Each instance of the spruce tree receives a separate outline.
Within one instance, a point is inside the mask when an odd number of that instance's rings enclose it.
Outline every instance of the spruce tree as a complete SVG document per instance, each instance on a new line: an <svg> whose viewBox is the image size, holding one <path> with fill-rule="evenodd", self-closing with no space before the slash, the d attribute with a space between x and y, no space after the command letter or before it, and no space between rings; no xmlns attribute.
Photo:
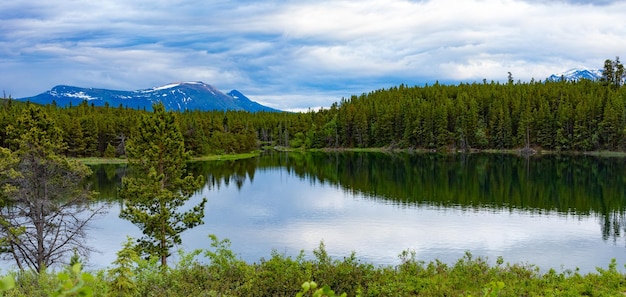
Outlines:
<svg viewBox="0 0 626 297"><path fill-rule="evenodd" d="M616 57L614 61L609 59L605 60L603 72L601 80L606 84L616 87L621 87L626 77L626 72L625 72L623 64L620 62L619 57Z"/></svg>
<svg viewBox="0 0 626 297"><path fill-rule="evenodd" d="M203 183L202 176L195 177L190 174L186 176L186 163L189 158L189 153L185 151L183 136L178 125L174 114L166 111L161 103L153 105L153 114L144 114L141 118L137 131L127 145L127 151L130 164L137 174L133 177L124 177L120 196L125 202L120 217L130 221L141 229L144 236L138 240L138 249L142 255L159 257L163 268L167 266L167 258L170 254L170 250L175 245L182 243L180 233L203 223L205 199L195 206L185 212L179 211Z"/></svg>
<svg viewBox="0 0 626 297"><path fill-rule="evenodd" d="M91 172L89 168L75 160L71 160L61 155L65 148L61 131L51 117L38 106L29 105L17 119L16 123L7 128L11 151L2 148L0 155L0 183L2 187L0 193L5 204L0 210L0 236L4 237L5 259L13 259L20 269L28 267L39 272L60 261L69 253L75 251L85 258L91 249L86 244L85 231L91 219L103 209L90 209L88 202L93 195L81 183Z"/></svg>
<svg viewBox="0 0 626 297"><path fill-rule="evenodd" d="M615 70L615 85L620 88L623 84L626 77L626 73L624 67L624 65L620 62L619 57L616 57L614 64Z"/></svg>

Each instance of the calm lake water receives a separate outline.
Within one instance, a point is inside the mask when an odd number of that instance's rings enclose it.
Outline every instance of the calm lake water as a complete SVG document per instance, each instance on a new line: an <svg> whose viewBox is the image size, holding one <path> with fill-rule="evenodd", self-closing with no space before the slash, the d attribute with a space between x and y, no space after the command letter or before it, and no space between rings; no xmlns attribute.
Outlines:
<svg viewBox="0 0 626 297"><path fill-rule="evenodd" d="M513 155L457 155L358 153L275 153L248 160L200 162L190 164L190 169L207 177L207 183L190 202L195 203L204 196L208 199L204 224L184 233L182 248L187 251L197 248L210 248L209 234L231 239L233 251L248 262L257 262L262 258L269 258L273 250L283 255L296 256L302 250L312 259L312 252L323 241L329 254L335 258L347 257L354 251L360 260L378 265L394 265L400 262L398 255L404 250L416 251L417 259L428 262L437 259L452 264L468 251L475 256L485 256L493 264L500 255L509 263L532 263L544 270L554 267L557 271L579 268L583 272L594 272L596 267L606 268L612 258L616 258L620 269L626 262L626 227L624 212L626 204L626 158L598 158L586 156L535 156L528 159ZM94 167L95 174L91 181L109 208L108 214L94 221L90 241L101 253L92 255L89 263L96 268L109 267L127 236L139 237L141 233L135 226L118 218L120 203L115 197L116 188L126 169L119 166L103 165Z"/></svg>

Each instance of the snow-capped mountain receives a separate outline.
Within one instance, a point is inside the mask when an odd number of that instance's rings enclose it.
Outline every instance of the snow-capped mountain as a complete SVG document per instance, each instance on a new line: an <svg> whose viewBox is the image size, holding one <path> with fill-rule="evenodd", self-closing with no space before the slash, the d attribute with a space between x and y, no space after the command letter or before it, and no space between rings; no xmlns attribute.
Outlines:
<svg viewBox="0 0 626 297"><path fill-rule="evenodd" d="M54 87L50 90L36 96L16 99L41 104L50 104L54 102L60 106L77 105L86 100L96 106L103 106L107 104L112 107L124 106L130 108L151 110L153 103L162 102L167 110L183 111L188 110L200 110L204 111L215 110L243 110L252 112L263 111L279 111L252 101L237 90L224 94L212 86L201 82L182 82L180 83L173 83L154 88L132 91L125 91L89 88L83 88L63 85Z"/></svg>
<svg viewBox="0 0 626 297"><path fill-rule="evenodd" d="M570 81L578 81L582 79L586 79L595 81L596 80L600 80L602 77L602 70L598 69L575 68L564 72L560 74L553 74L546 79L553 81L559 81L563 80Z"/></svg>

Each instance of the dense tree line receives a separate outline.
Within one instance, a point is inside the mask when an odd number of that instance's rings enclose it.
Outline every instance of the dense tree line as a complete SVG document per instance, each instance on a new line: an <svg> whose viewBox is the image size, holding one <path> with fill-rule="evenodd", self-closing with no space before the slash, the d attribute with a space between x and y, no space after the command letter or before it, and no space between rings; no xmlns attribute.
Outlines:
<svg viewBox="0 0 626 297"><path fill-rule="evenodd" d="M122 106L114 107L95 107L86 101L77 106L62 108L53 104L44 107L45 111L62 131L61 136L65 145L63 153L67 156L74 157L113 157L126 155L126 144L135 135L139 125L139 120L146 111L127 108ZM234 112L195 112L175 113L177 122L183 134L186 148L194 155L248 152L257 148L257 140L255 132L249 122L248 113ZM0 147L8 147L10 139L6 132L7 127L14 123L23 110L30 104L9 99L0 100Z"/></svg>
<svg viewBox="0 0 626 297"><path fill-rule="evenodd" d="M626 89L614 73L599 81L582 80L576 82L564 81L496 82L464 83L456 85L397 86L343 99L329 108L303 113L275 113L269 112L215 111L209 112L191 111L175 114L184 137L185 147L195 155L248 152L264 145L304 148L358 148L381 147L456 150L481 149L513 149L527 147L561 151L626 150ZM122 107L95 107L86 103L64 109L51 104L45 108L63 132L67 156L125 156L125 144L137 128L139 117L146 112ZM0 109L0 146L7 146L6 126L15 121L15 117L25 105L11 100L4 100ZM623 76L623 68L618 60L612 63L618 76Z"/></svg>
<svg viewBox="0 0 626 297"><path fill-rule="evenodd" d="M536 82L508 84L490 83L461 84L453 86L436 85L421 87L407 87L403 85L343 100L339 106L329 111L334 117L325 124L334 126L336 146L357 147L395 146L431 149L448 148L508 149L528 146L554 150L575 151L604 150L624 150L625 107L626 93L623 88L612 88L596 82L584 80L579 82ZM313 145L320 147L332 142L333 135L326 129L308 133L323 135L314 138Z"/></svg>

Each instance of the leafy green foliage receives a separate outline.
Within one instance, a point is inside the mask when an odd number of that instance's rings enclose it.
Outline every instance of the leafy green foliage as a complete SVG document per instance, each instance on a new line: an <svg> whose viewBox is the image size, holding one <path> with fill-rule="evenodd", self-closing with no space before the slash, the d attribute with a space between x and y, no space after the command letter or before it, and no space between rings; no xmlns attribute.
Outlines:
<svg viewBox="0 0 626 297"><path fill-rule="evenodd" d="M13 276L11 275L7 275L0 279L0 296L4 296L5 292L6 292L14 288L15 286L15 281Z"/></svg>
<svg viewBox="0 0 626 297"><path fill-rule="evenodd" d="M99 272L95 274L88 272L83 272L81 263L77 263L68 267L57 273L46 270L38 273L31 271L20 271L15 274L10 274L4 277L5 280L14 282L14 288L5 292L5 296L104 296L108 296L107 292L108 284L103 273Z"/></svg>
<svg viewBox="0 0 626 297"><path fill-rule="evenodd" d="M57 278L59 282L59 285L57 290L50 295L57 297L76 296L82 296L89 297L93 296L93 289L89 286L85 286L86 282L93 282L94 278L90 273L82 272L81 263L77 263L69 267L70 268L68 272L61 272L57 274Z"/></svg>
<svg viewBox="0 0 626 297"><path fill-rule="evenodd" d="M494 265L489 265L487 260L468 253L454 264L448 264L435 260L427 263L416 259L416 254L406 250L400 255L401 263L396 266L375 266L368 264L355 265L352 256L342 260L334 259L325 254L323 244L314 251L314 259L305 260L304 253L295 259L274 253L271 259L249 264L237 259L233 252L228 250L228 241L211 236L213 247L209 250L180 253L180 260L175 267L163 269L159 264L159 258L142 259L133 254L131 241L126 242L115 266L125 265L125 275L133 284L131 290L120 290L117 286L119 274L115 268L94 274L82 272L79 263L59 273L47 273L18 272L12 290L11 281L13 275L6 276L0 285L6 280L5 296L93 296L158 296L418 296L622 296L626 289L626 274L618 270L614 259L606 269L598 268L596 273L582 275L576 271L557 272L553 269L541 274L539 268L532 265L509 264L499 257ZM200 255L205 255L209 261L197 260ZM347 273L351 268L355 273Z"/></svg>
<svg viewBox="0 0 626 297"><path fill-rule="evenodd" d="M211 264L223 270L225 270L232 266L237 265L239 260L237 258L230 248L230 240L226 239L220 240L214 234L210 234L209 237L211 241L211 246L213 250L206 250L204 254L210 261Z"/></svg>
<svg viewBox="0 0 626 297"><path fill-rule="evenodd" d="M348 295L345 292L340 295L336 295L334 291L327 285L325 285L321 288L317 289L317 284L313 281L307 281L301 285L302 290L296 294L296 297L310 296L315 297L345 297Z"/></svg>

